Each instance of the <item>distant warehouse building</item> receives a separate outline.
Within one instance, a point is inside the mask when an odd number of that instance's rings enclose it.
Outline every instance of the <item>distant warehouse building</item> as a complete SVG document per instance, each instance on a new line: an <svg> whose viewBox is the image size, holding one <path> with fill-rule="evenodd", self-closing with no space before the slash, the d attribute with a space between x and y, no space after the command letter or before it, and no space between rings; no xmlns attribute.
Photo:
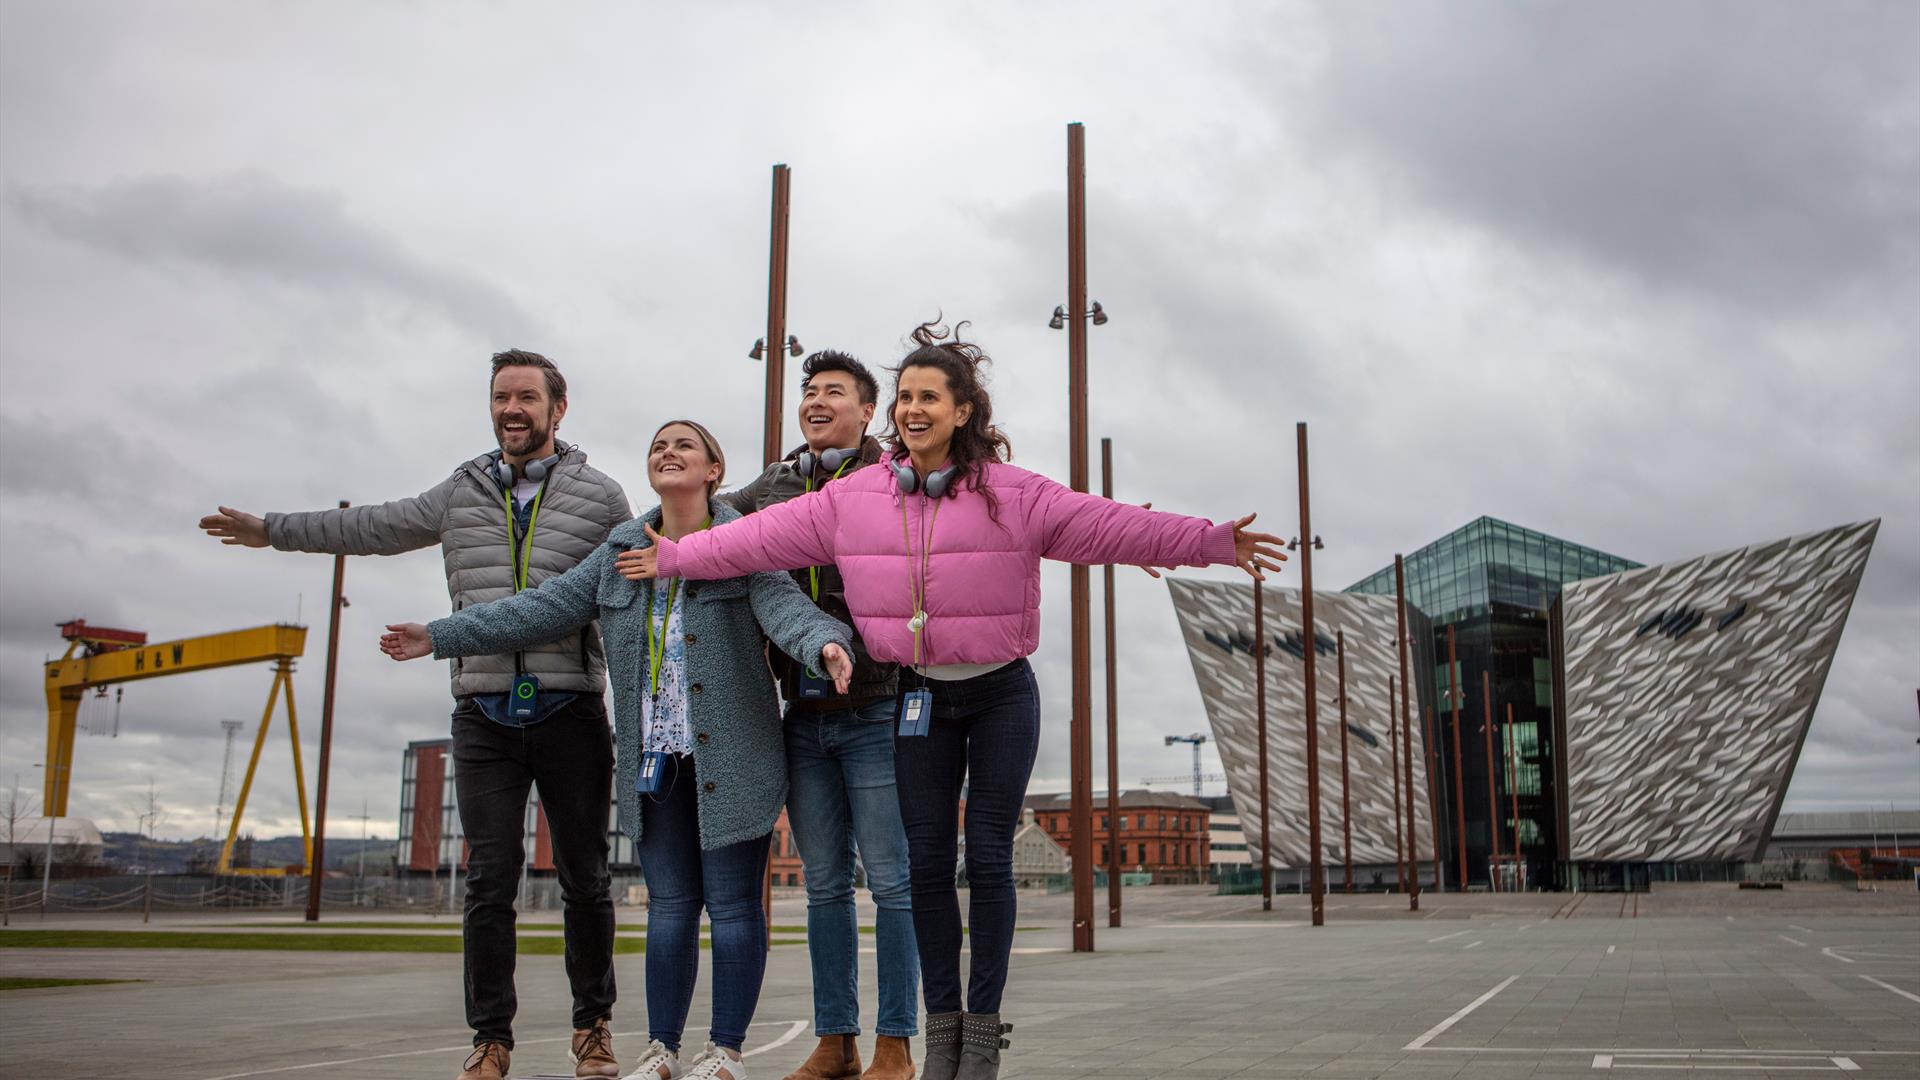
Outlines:
<svg viewBox="0 0 1920 1080"><path fill-rule="evenodd" d="M1096 870L1109 866L1109 844L1117 844L1122 873L1147 874L1153 883L1200 883L1208 880L1210 804L1186 795L1140 789L1122 790L1117 831L1109 825L1105 793L1094 795L1092 848ZM1025 804L1041 827L1067 852L1073 850L1069 793L1028 795Z"/></svg>

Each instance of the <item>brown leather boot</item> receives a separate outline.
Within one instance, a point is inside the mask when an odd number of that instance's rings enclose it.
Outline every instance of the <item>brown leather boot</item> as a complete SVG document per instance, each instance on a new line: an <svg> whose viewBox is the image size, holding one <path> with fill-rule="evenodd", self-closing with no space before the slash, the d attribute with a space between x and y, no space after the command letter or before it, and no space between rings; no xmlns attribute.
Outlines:
<svg viewBox="0 0 1920 1080"><path fill-rule="evenodd" d="M510 1053L504 1045L494 1042L484 1042L476 1045L464 1064L457 1080L507 1080L510 1066Z"/></svg>
<svg viewBox="0 0 1920 1080"><path fill-rule="evenodd" d="M612 1051L612 1038L608 1019L602 1018L595 1021L590 1028L574 1030L571 1042L570 1056L575 1065L575 1078L615 1078L622 1075Z"/></svg>
<svg viewBox="0 0 1920 1080"><path fill-rule="evenodd" d="M862 1071L862 1065L855 1035L823 1035L816 1048L799 1068L787 1076L784 1080L848 1080L859 1077Z"/></svg>
<svg viewBox="0 0 1920 1080"><path fill-rule="evenodd" d="M877 1037L872 1064L861 1074L862 1080L914 1080L916 1070L911 1054L910 1039L903 1037L881 1035Z"/></svg>

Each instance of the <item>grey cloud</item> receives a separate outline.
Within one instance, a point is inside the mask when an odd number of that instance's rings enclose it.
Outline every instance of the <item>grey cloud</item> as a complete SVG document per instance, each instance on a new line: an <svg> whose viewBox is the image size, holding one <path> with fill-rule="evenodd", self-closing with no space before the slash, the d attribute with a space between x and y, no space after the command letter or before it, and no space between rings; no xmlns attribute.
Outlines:
<svg viewBox="0 0 1920 1080"><path fill-rule="evenodd" d="M147 263L185 262L240 276L258 275L330 293L397 299L498 339L527 335L540 325L507 294L474 274L424 261L381 232L352 217L342 194L288 186L267 174L247 173L202 179L157 175L96 187L23 187L10 191L12 208L25 220L73 242Z"/></svg>
<svg viewBox="0 0 1920 1080"><path fill-rule="evenodd" d="M1320 84L1307 98L1312 135L1370 159L1374 176L1523 242L1566 248L1658 288L1676 287L1748 303L1790 301L1866 288L1887 301L1886 273L1911 274L1920 230L1920 71L1912 62L1920 35L1920 7L1892 2L1827 4L1815 11L1797 3L1507 4L1476 0L1466 3L1340 5L1328 8L1329 37Z"/></svg>

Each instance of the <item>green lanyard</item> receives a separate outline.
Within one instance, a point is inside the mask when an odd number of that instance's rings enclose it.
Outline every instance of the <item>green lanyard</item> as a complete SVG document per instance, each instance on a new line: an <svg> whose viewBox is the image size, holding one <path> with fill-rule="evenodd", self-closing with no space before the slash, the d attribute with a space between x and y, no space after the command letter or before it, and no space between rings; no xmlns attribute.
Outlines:
<svg viewBox="0 0 1920 1080"><path fill-rule="evenodd" d="M667 590L667 602L657 630L653 622L651 598L649 604L648 615L650 683L650 696L657 699L659 691L659 679L668 627L677 592L679 578L672 578ZM700 528L704 530L713 523L710 516Z"/></svg>
<svg viewBox="0 0 1920 1080"><path fill-rule="evenodd" d="M509 536L513 583L515 592L526 590L530 566L533 536L537 525L537 518L547 484L543 481L534 499L529 517L528 531L524 539L518 537L516 519L509 491L503 493L503 505L506 511Z"/></svg>
<svg viewBox="0 0 1920 1080"><path fill-rule="evenodd" d="M810 594L813 601L817 604L820 596L819 573L819 567L809 566ZM823 488L827 482L837 479L856 458L849 458L838 467L828 481L822 483ZM807 477L805 485L805 492L810 493L814 490L812 477Z"/></svg>

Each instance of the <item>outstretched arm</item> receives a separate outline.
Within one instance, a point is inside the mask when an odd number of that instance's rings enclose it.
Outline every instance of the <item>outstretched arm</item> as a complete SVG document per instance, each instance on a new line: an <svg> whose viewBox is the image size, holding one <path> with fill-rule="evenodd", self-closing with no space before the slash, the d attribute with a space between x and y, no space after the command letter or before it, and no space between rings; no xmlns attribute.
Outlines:
<svg viewBox="0 0 1920 1080"><path fill-rule="evenodd" d="M797 569L831 563L837 510L832 489L823 489L759 511L749 516L690 534L677 541L662 538L649 526L646 531L653 545L620 554L616 564L621 574L635 581L666 576L708 581L760 572Z"/></svg>
<svg viewBox="0 0 1920 1080"><path fill-rule="evenodd" d="M534 588L484 604L465 608L422 628L419 624L392 624L381 640L381 648L396 660L412 659L430 652L438 659L514 652L560 639L582 628L597 616L597 581L608 560L610 548L604 544L580 564Z"/></svg>
<svg viewBox="0 0 1920 1080"><path fill-rule="evenodd" d="M1286 556L1279 550L1280 538L1247 530L1252 514L1235 522L1212 523L1204 519L1146 509L1075 491L1038 476L1033 482L1045 485L1034 504L1044 557L1082 564L1122 563L1146 566L1238 565L1261 580L1266 570L1278 571Z"/></svg>
<svg viewBox="0 0 1920 1080"><path fill-rule="evenodd" d="M418 496L378 504L295 513L269 513L263 518L224 506L200 520L199 527L225 544L258 547L271 546L280 550L353 555L395 555L440 542L444 514L455 479L451 477Z"/></svg>

